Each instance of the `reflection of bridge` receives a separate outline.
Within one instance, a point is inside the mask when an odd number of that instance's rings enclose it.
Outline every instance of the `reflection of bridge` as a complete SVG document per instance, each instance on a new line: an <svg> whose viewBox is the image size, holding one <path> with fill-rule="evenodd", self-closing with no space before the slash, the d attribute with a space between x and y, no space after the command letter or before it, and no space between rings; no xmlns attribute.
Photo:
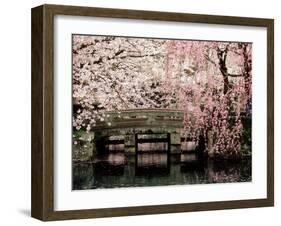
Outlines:
<svg viewBox="0 0 281 226"><path fill-rule="evenodd" d="M165 143L169 153L181 153L181 131L183 128L183 120L184 114L182 110L159 109L133 109L135 110L114 111L106 112L103 121L98 121L93 129L95 133L95 140L96 148L100 154L101 153L108 152L108 145L124 145L124 149L126 153L133 153L138 152L138 148L139 144L152 143Z"/></svg>
<svg viewBox="0 0 281 226"><path fill-rule="evenodd" d="M109 154L105 156L99 157L98 156L99 160L92 164L93 169L94 177L98 180L104 181L105 176L126 177L125 181L134 179L134 176L148 177L151 178L161 176L171 176L175 180L182 173L184 176L186 173L197 174L203 174L202 177L204 177L204 172L205 168L209 167L207 172L213 173L213 164L209 165L207 161L202 161L196 154L192 153L177 155L168 155L167 153L139 154L132 158L132 156L127 156L123 153L116 153L112 154ZM126 174L129 169L130 178Z"/></svg>

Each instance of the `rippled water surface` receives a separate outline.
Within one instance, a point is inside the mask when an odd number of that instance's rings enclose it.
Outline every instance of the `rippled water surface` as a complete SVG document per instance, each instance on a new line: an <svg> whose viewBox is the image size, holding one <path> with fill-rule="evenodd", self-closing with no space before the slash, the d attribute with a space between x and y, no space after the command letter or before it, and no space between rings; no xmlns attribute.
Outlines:
<svg viewBox="0 0 281 226"><path fill-rule="evenodd" d="M73 190L86 189L106 188L125 187L132 187L173 185L194 184L237 182L247 182L251 181L251 159L246 159L237 161L229 160L198 160L195 154L191 154L169 155L165 153L157 153L139 154L135 156L127 156L122 153L114 153L96 158L94 162L88 163L73 164Z"/></svg>

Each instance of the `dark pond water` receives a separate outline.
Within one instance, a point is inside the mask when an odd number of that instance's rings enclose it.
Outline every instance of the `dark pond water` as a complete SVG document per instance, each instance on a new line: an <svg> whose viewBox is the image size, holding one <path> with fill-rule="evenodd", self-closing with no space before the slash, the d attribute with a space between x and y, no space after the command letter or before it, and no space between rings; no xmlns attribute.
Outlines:
<svg viewBox="0 0 281 226"><path fill-rule="evenodd" d="M127 156L122 153L115 153L96 158L93 163L73 164L73 190L104 188L154 186L193 184L219 183L236 182L247 182L251 181L251 159L246 159L238 161L224 160L207 160L203 161L197 159L195 154L190 154L170 155L159 153L154 154L150 153L146 154L139 154L135 156Z"/></svg>

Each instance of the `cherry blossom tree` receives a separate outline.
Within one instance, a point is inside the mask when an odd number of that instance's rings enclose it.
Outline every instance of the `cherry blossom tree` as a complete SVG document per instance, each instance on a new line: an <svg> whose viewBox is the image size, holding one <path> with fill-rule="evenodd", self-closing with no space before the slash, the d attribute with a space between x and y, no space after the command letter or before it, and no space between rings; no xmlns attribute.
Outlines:
<svg viewBox="0 0 281 226"><path fill-rule="evenodd" d="M164 60L165 48L164 41L155 39L136 39L112 37L86 36L78 36L73 36L73 84L74 116L73 125L78 129L85 126L89 131L95 124L96 120L103 120L105 110L120 110L140 107L145 108L158 108L166 105L164 99L168 94L163 93L161 89L163 81L162 77Z"/></svg>
<svg viewBox="0 0 281 226"><path fill-rule="evenodd" d="M247 43L232 43L172 40L168 46L169 49L167 59L168 64L172 59L178 61L177 64L171 63L179 66L179 72L182 76L186 70L182 62L188 61L193 67L193 71L187 71L186 76L191 76L191 79L186 78L186 82L182 84L181 92L185 98L181 105L184 106L185 114L185 131L186 136L191 136L196 140L203 135L206 144L209 148L208 152L212 154L233 154L238 155L241 148L241 139L243 127L241 120L241 115L251 103L251 71L252 67L251 56L251 44ZM170 65L166 71L167 79L170 79L171 73L169 70ZM211 145L207 144L208 140L214 143Z"/></svg>

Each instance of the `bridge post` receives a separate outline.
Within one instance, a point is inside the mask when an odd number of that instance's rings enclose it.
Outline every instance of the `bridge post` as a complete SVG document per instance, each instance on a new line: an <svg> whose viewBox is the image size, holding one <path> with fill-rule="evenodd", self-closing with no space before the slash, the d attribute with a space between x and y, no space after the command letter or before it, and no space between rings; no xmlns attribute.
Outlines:
<svg viewBox="0 0 281 226"><path fill-rule="evenodd" d="M170 143L171 145L170 150L171 148L170 152L173 154L180 154L181 152L181 138L180 131L176 130L177 131L173 131L170 135L171 136L170 141L171 139Z"/></svg>
<svg viewBox="0 0 281 226"><path fill-rule="evenodd" d="M167 151L170 156L171 153L171 138L170 133L167 133L167 137L168 149Z"/></svg>
<svg viewBox="0 0 281 226"><path fill-rule="evenodd" d="M124 149L125 153L131 154L129 153L134 153L136 152L135 143L135 134L133 133L131 134L126 134L124 137L124 147L125 151Z"/></svg>
<svg viewBox="0 0 281 226"><path fill-rule="evenodd" d="M135 137L135 154L138 154L138 135L136 132Z"/></svg>

